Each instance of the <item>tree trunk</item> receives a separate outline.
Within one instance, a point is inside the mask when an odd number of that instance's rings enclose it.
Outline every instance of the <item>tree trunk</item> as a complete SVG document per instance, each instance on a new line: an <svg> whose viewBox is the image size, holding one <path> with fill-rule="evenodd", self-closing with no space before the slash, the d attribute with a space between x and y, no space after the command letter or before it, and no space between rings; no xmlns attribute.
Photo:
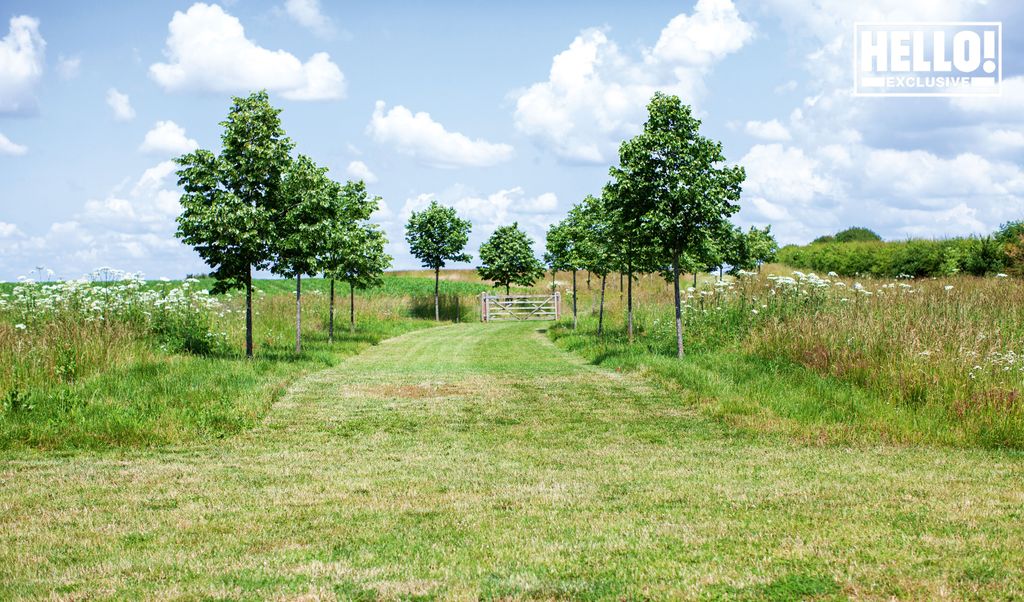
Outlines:
<svg viewBox="0 0 1024 602"><path fill-rule="evenodd" d="M296 319L295 350L296 354L301 353L301 274L298 274L296 280Z"/></svg>
<svg viewBox="0 0 1024 602"><path fill-rule="evenodd" d="M246 354L247 358L253 358L253 323L252 300L252 274L250 265L247 276L246 283Z"/></svg>
<svg viewBox="0 0 1024 602"><path fill-rule="evenodd" d="M551 290L553 294L556 290L556 272L553 268L552 271L552 283Z"/></svg>
<svg viewBox="0 0 1024 602"><path fill-rule="evenodd" d="M629 343L632 344L634 340L633 317L633 281L632 268L630 265L629 270L627 288L628 286L627 297L627 330Z"/></svg>
<svg viewBox="0 0 1024 602"><path fill-rule="evenodd" d="M329 343L333 343L335 308L335 280L333 277L330 282L330 292L329 315Z"/></svg>
<svg viewBox="0 0 1024 602"><path fill-rule="evenodd" d="M591 273L588 269L587 274L587 286L588 290L591 290Z"/></svg>
<svg viewBox="0 0 1024 602"><path fill-rule="evenodd" d="M510 285L508 284L506 284L506 296L510 295Z"/></svg>
<svg viewBox="0 0 1024 602"><path fill-rule="evenodd" d="M696 288L697 286L697 275L696 270L693 274L693 287Z"/></svg>
<svg viewBox="0 0 1024 602"><path fill-rule="evenodd" d="M435 301L435 321L440 321L439 314L439 269L437 266L435 269L435 289L434 293Z"/></svg>
<svg viewBox="0 0 1024 602"><path fill-rule="evenodd" d="M573 281L573 329L576 330L578 321L577 308L577 270L574 269L572 273Z"/></svg>
<svg viewBox="0 0 1024 602"><path fill-rule="evenodd" d="M677 356L680 360L684 357L684 353L682 333L681 308L680 282L679 265L679 258L677 253L673 258L673 280L675 307L676 337L677 339Z"/></svg>
<svg viewBox="0 0 1024 602"><path fill-rule="evenodd" d="M600 304L599 313L599 322L598 333L599 335L603 333L603 316L605 291L606 287L607 274L603 274L601 280Z"/></svg>
<svg viewBox="0 0 1024 602"><path fill-rule="evenodd" d="M355 333L355 323L354 300L354 285L351 281L349 282L350 288L350 333Z"/></svg>
<svg viewBox="0 0 1024 602"><path fill-rule="evenodd" d="M721 282L723 278L724 267L720 265L719 268L719 274L718 278L719 282Z"/></svg>

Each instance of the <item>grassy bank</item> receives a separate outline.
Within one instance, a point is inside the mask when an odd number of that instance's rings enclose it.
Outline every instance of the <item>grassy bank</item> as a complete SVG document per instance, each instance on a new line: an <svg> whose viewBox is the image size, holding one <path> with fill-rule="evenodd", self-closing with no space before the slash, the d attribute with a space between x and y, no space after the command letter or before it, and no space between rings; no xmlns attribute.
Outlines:
<svg viewBox="0 0 1024 602"><path fill-rule="evenodd" d="M255 303L255 360L244 359L244 298L238 293L212 298L204 292L209 282L113 281L89 285L59 284L8 286L0 298L0 449L19 447L60 449L177 444L216 438L253 427L297 376L333 365L383 339L433 324L433 280L419 276L388 276L381 288L356 292L356 333L350 333L348 287L337 286L334 343L328 343L328 283L318 278L304 282L303 353L294 354L294 281L257 280ZM447 320L473 320L478 314L472 298L486 287L478 282L443 282L442 317Z"/></svg>
<svg viewBox="0 0 1024 602"><path fill-rule="evenodd" d="M1024 285L1014 279L957 277L948 279L898 280L820 278L779 268L717 285L712 278L686 294L685 338L690 354L684 362L675 360L671 293L663 281L646 276L637 286L637 342L630 346L624 334L623 302L616 286L607 296L605 335L598 337L595 292L582 295L583 317L575 333L568 318L551 331L558 344L604 366L650 373L680 388L680 394L695 399L707 413L747 431L783 433L806 441L923 443L960 446L1024 448Z"/></svg>

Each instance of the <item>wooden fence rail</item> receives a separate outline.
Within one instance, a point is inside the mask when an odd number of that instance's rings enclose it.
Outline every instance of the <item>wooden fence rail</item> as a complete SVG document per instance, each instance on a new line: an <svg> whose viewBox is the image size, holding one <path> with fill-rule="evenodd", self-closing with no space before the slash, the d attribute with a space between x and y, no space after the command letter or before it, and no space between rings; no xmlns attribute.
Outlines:
<svg viewBox="0 0 1024 602"><path fill-rule="evenodd" d="M495 295L484 292L480 295L481 311L481 321L486 322L535 320L558 320L561 316L561 296L559 292L548 295L531 295L527 294L505 295Z"/></svg>

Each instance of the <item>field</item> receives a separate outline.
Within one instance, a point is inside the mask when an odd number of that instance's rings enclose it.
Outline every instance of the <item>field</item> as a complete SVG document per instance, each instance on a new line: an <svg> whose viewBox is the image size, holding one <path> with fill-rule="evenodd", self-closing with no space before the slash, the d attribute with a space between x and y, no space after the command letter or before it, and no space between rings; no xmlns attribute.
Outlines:
<svg viewBox="0 0 1024 602"><path fill-rule="evenodd" d="M902 281L820 277L770 265L759 275L701 277L686 301L687 359L675 360L669 288L655 275L635 283L637 341L627 343L618 275L607 282L604 334L597 334L599 280L578 274L580 326L572 330L571 310L560 323L478 324L472 297L484 288L469 272L446 274L447 292L460 295L460 324L420 319L433 281L417 273L389 275L385 289L357 296L357 332L347 331L347 290L340 289L335 342L326 342L324 282L305 282L305 352L294 355L294 299L289 282L261 282L257 308L257 360L241 358L239 296L207 302L200 291L184 305L215 342L201 353L186 351L197 326L111 308L107 320L62 321L57 310L19 330L20 317L9 301L0 331L6 389L16 382L31 406L0 413L0 598L295 599L429 600L434 599L1018 599L1023 597L1024 432L1021 401L1024 285L1015 279L961 277ZM63 377L60 349L76 344L74 379ZM139 290L178 287L177 283L138 283ZM572 276L557 273L555 285L565 293Z"/></svg>

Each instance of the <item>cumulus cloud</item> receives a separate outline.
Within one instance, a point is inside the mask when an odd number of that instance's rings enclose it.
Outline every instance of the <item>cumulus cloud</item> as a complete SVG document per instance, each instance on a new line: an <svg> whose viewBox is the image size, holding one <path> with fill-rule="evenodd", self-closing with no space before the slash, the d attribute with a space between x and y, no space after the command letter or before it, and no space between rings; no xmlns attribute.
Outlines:
<svg viewBox="0 0 1024 602"><path fill-rule="evenodd" d="M152 129L147 132L139 150L143 152L167 155L180 155L196 150L199 146L196 140L187 137L184 128L172 121L157 121Z"/></svg>
<svg viewBox="0 0 1024 602"><path fill-rule="evenodd" d="M347 167L346 172L348 176L355 179L364 181L365 183L370 184L377 182L377 177L363 161L353 160Z"/></svg>
<svg viewBox="0 0 1024 602"><path fill-rule="evenodd" d="M515 122L517 129L553 151L560 158L573 162L602 163L612 157L619 141L638 132L645 117L645 106L655 92L659 90L678 95L691 104L700 96L705 76L717 62L744 46L753 36L753 27L742 19L730 0L698 0L692 15L679 14L666 25L653 48L643 49L640 56L630 56L623 52L604 29L587 29L580 33L566 50L554 57L547 80L532 85L516 94Z"/></svg>
<svg viewBox="0 0 1024 602"><path fill-rule="evenodd" d="M413 113L402 105L395 106L385 113L386 103L378 100L367 131L377 142L392 145L399 152L432 166L445 168L490 166L512 159L514 152L513 147L507 144L490 142L480 139L472 139L461 133L448 131L443 125L435 121L425 112Z"/></svg>
<svg viewBox="0 0 1024 602"><path fill-rule="evenodd" d="M39 32L39 20L25 15L11 18L9 22L9 32L0 42L0 113L21 113L33 110L35 106L34 90L43 73L46 42Z"/></svg>
<svg viewBox="0 0 1024 602"><path fill-rule="evenodd" d="M331 20L322 13L319 0L286 0L285 5L286 14L296 22L322 37L330 36L334 29Z"/></svg>
<svg viewBox="0 0 1024 602"><path fill-rule="evenodd" d="M769 121L758 121L754 120L746 122L744 129L747 134L760 139L772 141L787 141L791 139L790 131L780 122L776 118Z"/></svg>
<svg viewBox="0 0 1024 602"><path fill-rule="evenodd" d="M20 274L27 274L34 266L45 265L58 269L58 277L76 277L100 266L113 266L133 271L141 270L153 277L182 275L203 271L203 265L194 252L175 239L175 218L180 211L180 192L175 185L175 164L171 161L164 161L144 171L136 180L116 188L104 197L86 200L77 212L56 221L40 233L27 233L15 228L4 237L5 228L0 224L0 256L4 271L0 272L0 278L11 279Z"/></svg>
<svg viewBox="0 0 1024 602"><path fill-rule="evenodd" d="M21 230L14 224L9 223L0 221L0 238L11 238L22 235Z"/></svg>
<svg viewBox="0 0 1024 602"><path fill-rule="evenodd" d="M74 79L79 75L81 64L81 58L77 56L71 57L66 57L62 55L58 59L57 70L61 78L67 80Z"/></svg>
<svg viewBox="0 0 1024 602"><path fill-rule="evenodd" d="M106 102L113 112L114 119L118 121L129 121L135 118L136 112L132 106L128 95L120 92L114 88L109 88L106 94Z"/></svg>
<svg viewBox="0 0 1024 602"><path fill-rule="evenodd" d="M0 133L0 154L15 156L25 155L29 149L26 146L19 144L13 142L4 135L5 134Z"/></svg>
<svg viewBox="0 0 1024 602"><path fill-rule="evenodd" d="M345 81L342 72L326 52L315 53L305 64L288 52L263 48L247 38L242 23L219 6L195 3L184 13L177 11L170 23L165 53L169 62L150 65L150 76L167 91L194 90L231 93L263 88L279 93L286 99L308 101L341 99L345 94Z"/></svg>
<svg viewBox="0 0 1024 602"><path fill-rule="evenodd" d="M760 8L773 19L779 19L805 76L795 88L809 92L792 110L788 119L778 121L790 136L775 139L786 144L755 144L739 162L748 169L739 221L745 224L770 223L783 242L802 242L853 224L871 227L889 239L916 236L937 237L986 233L1024 213L1024 174L1018 162L1024 141L1020 126L1024 119L1024 76L1005 80L1002 98L868 99L853 97L849 66L853 25L857 21L942 21L985 20L994 8L979 0L869 0L857 3L840 0L767 0ZM766 129L758 125L750 133Z"/></svg>

